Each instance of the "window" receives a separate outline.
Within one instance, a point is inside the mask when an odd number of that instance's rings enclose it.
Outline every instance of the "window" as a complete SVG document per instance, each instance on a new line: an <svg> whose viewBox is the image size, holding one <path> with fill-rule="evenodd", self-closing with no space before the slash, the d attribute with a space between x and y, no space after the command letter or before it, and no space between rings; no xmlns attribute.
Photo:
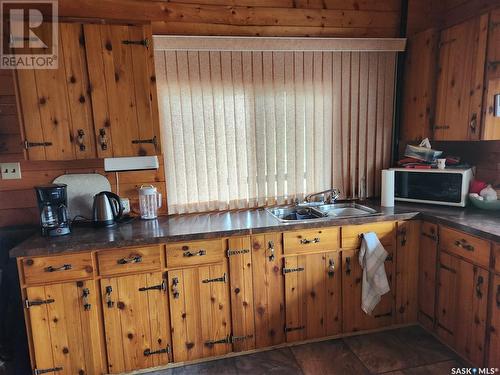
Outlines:
<svg viewBox="0 0 500 375"><path fill-rule="evenodd" d="M205 51L157 50L155 54L160 116L163 138L169 213L180 213L242 208L284 203L303 198L306 194L334 187L340 188L344 197L363 197L376 195L380 188L380 170L389 165L392 131L395 52Z"/></svg>

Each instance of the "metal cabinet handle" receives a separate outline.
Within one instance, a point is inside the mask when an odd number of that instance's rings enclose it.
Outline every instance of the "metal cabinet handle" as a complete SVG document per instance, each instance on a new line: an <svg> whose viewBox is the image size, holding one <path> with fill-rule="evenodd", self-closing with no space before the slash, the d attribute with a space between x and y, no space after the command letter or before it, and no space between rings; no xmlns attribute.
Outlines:
<svg viewBox="0 0 500 375"><path fill-rule="evenodd" d="M84 139L85 133L83 129L78 129L77 132L77 139L76 141L79 146L80 151L82 151L82 152L86 150L86 147L84 143Z"/></svg>
<svg viewBox="0 0 500 375"><path fill-rule="evenodd" d="M69 270L73 269L71 264L64 264L63 266L57 267L49 266L44 269L45 272L52 272Z"/></svg>
<svg viewBox="0 0 500 375"><path fill-rule="evenodd" d="M350 257L346 257L345 261L346 265L346 275L350 275L351 273L351 259Z"/></svg>
<svg viewBox="0 0 500 375"><path fill-rule="evenodd" d="M272 240L268 242L268 247L269 253L268 260L270 261L274 261L275 259L275 255L274 240L273 242Z"/></svg>
<svg viewBox="0 0 500 375"><path fill-rule="evenodd" d="M178 299L180 297L180 293L178 289L179 279L176 277L175 276L172 280L172 282L171 291L174 299Z"/></svg>
<svg viewBox="0 0 500 375"><path fill-rule="evenodd" d="M138 255L134 255L128 258L122 258L118 260L117 259L117 264L125 264L138 263L142 262L142 256Z"/></svg>
<svg viewBox="0 0 500 375"><path fill-rule="evenodd" d="M91 305L89 302L89 296L90 292L88 288L83 288L82 294L83 306L85 311L87 311L91 309Z"/></svg>
<svg viewBox="0 0 500 375"><path fill-rule="evenodd" d="M302 244L319 243L320 242L320 238L316 237L311 240L307 239L301 239L300 242Z"/></svg>
<svg viewBox="0 0 500 375"><path fill-rule="evenodd" d="M99 143L102 150L104 151L108 149L108 138L106 134L106 130L104 128L100 128L102 129L99 129Z"/></svg>
<svg viewBox="0 0 500 375"><path fill-rule="evenodd" d="M401 236L401 243L400 241L401 246L405 246L407 242L407 231L404 227L399 233Z"/></svg>
<svg viewBox="0 0 500 375"><path fill-rule="evenodd" d="M328 274L329 277L333 277L335 272L335 263L333 259L329 259Z"/></svg>
<svg viewBox="0 0 500 375"><path fill-rule="evenodd" d="M112 287L110 286L106 286L105 291L106 292L105 299L106 303L108 308L113 308L114 306L114 301L112 301L111 296L112 291Z"/></svg>
<svg viewBox="0 0 500 375"><path fill-rule="evenodd" d="M482 286L484 282L484 278L481 276L479 276L476 285L476 294L477 298L481 299L483 297Z"/></svg>
<svg viewBox="0 0 500 375"><path fill-rule="evenodd" d="M206 250L202 249L198 250L200 251L193 252L189 251L185 251L183 254L184 257L203 256L206 255Z"/></svg>
<svg viewBox="0 0 500 375"><path fill-rule="evenodd" d="M472 133L475 133L477 129L477 113L473 113L470 120L469 125L471 129Z"/></svg>
<svg viewBox="0 0 500 375"><path fill-rule="evenodd" d="M456 240L454 243L455 246L462 248L465 250L470 251L474 251L474 246L473 246L466 241L468 240L462 239L460 240Z"/></svg>

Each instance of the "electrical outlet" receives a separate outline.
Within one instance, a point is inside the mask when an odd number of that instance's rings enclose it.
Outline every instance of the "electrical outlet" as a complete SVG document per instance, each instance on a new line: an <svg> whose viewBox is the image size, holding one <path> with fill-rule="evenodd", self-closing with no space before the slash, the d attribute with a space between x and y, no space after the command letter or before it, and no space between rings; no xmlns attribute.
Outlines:
<svg viewBox="0 0 500 375"><path fill-rule="evenodd" d="M1 178L5 180L10 179L21 179L21 174L20 163L0 163L1 173Z"/></svg>
<svg viewBox="0 0 500 375"><path fill-rule="evenodd" d="M128 198L120 198L120 203L123 208L123 214L126 214L130 213L130 202Z"/></svg>

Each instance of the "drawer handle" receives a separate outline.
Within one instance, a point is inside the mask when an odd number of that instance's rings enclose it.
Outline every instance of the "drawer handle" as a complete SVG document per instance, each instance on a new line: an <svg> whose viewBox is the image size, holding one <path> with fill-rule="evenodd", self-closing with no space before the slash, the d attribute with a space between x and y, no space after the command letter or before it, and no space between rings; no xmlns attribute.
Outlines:
<svg viewBox="0 0 500 375"><path fill-rule="evenodd" d="M457 240L454 242L455 246L462 248L465 250L470 251L474 251L474 246L471 245L467 243L468 242L464 239L460 239L462 240Z"/></svg>
<svg viewBox="0 0 500 375"><path fill-rule="evenodd" d="M496 302L497 308L500 308L500 285L497 286L496 298Z"/></svg>
<svg viewBox="0 0 500 375"><path fill-rule="evenodd" d="M178 289L179 281L180 280L176 277L175 276L172 280L172 282L171 291L174 299L178 299L180 297L180 293Z"/></svg>
<svg viewBox="0 0 500 375"><path fill-rule="evenodd" d="M112 301L111 295L112 291L112 287L111 286L107 286L105 289L105 300L108 308L113 308L114 306L114 301Z"/></svg>
<svg viewBox="0 0 500 375"><path fill-rule="evenodd" d="M351 273L351 259L350 257L346 257L345 261L346 265L346 275L350 275Z"/></svg>
<svg viewBox="0 0 500 375"><path fill-rule="evenodd" d="M91 309L91 305L89 302L89 296L90 292L88 288L83 288L82 294L83 306L84 310L87 311Z"/></svg>
<svg viewBox="0 0 500 375"><path fill-rule="evenodd" d="M57 267L49 266L44 269L46 273L47 272L53 272L60 271L71 270L72 269L72 265L70 264L64 264L63 266Z"/></svg>
<svg viewBox="0 0 500 375"><path fill-rule="evenodd" d="M142 256L138 255L135 255L128 258L122 258L117 261L118 264L125 264L138 263L142 262Z"/></svg>
<svg viewBox="0 0 500 375"><path fill-rule="evenodd" d="M275 249L274 240L273 242L272 240L268 242L268 247L269 253L268 260L270 261L274 261L275 257Z"/></svg>
<svg viewBox="0 0 500 375"><path fill-rule="evenodd" d="M481 289L484 282L484 278L481 276L479 276L477 281L476 288L476 294L477 298L481 299L483 297L483 293Z"/></svg>
<svg viewBox="0 0 500 375"><path fill-rule="evenodd" d="M305 244L318 243L320 242L320 239L321 238L317 237L311 240L307 239L301 239L300 242L301 244Z"/></svg>
<svg viewBox="0 0 500 375"><path fill-rule="evenodd" d="M335 263L333 259L329 259L328 274L329 277L333 277L335 273Z"/></svg>
<svg viewBox="0 0 500 375"><path fill-rule="evenodd" d="M184 257L203 256L206 255L206 250L201 249L201 250L194 252L189 251L185 251L183 254Z"/></svg>
<svg viewBox="0 0 500 375"><path fill-rule="evenodd" d="M170 347L168 344L166 348L165 348L154 351L152 351L148 348L149 349L144 350L144 356L147 356L159 354L169 354L170 352Z"/></svg>

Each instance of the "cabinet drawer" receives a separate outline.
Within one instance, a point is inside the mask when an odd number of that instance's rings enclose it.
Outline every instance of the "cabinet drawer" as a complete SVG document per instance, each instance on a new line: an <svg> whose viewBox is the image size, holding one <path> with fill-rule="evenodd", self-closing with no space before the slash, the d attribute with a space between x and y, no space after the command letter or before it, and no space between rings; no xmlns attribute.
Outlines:
<svg viewBox="0 0 500 375"><path fill-rule="evenodd" d="M499 245L498 243L494 245L494 249L495 265L495 271L498 273L500 273L500 243Z"/></svg>
<svg viewBox="0 0 500 375"><path fill-rule="evenodd" d="M480 265L485 267L489 267L490 255L490 242L486 240L466 234L465 233L441 226L440 228L439 241L439 245L440 249L462 257Z"/></svg>
<svg viewBox="0 0 500 375"><path fill-rule="evenodd" d="M215 240L172 243L166 245L166 257L167 267L177 267L194 266L202 264L218 263L224 259L225 251L224 241L220 239Z"/></svg>
<svg viewBox="0 0 500 375"><path fill-rule="evenodd" d="M340 249L340 228L336 228L303 230L288 232L283 233L284 253L286 254L296 254L307 253L313 251L334 251Z"/></svg>
<svg viewBox="0 0 500 375"><path fill-rule="evenodd" d="M383 222L358 225L354 225L342 227L342 249L355 249L360 247L361 243L361 234L368 232L375 232L377 235L381 243L385 246L391 246L395 244L396 240L396 222Z"/></svg>
<svg viewBox="0 0 500 375"><path fill-rule="evenodd" d="M93 269L91 255L90 253L85 253L81 254L72 254L46 257L26 258L22 259L22 265L25 282L29 284L70 280L88 278L93 276Z"/></svg>
<svg viewBox="0 0 500 375"><path fill-rule="evenodd" d="M97 255L99 270L100 275L111 275L120 274L132 271L155 270L160 269L161 263L160 256L161 246L150 246L152 247L129 248L110 250L101 250Z"/></svg>

